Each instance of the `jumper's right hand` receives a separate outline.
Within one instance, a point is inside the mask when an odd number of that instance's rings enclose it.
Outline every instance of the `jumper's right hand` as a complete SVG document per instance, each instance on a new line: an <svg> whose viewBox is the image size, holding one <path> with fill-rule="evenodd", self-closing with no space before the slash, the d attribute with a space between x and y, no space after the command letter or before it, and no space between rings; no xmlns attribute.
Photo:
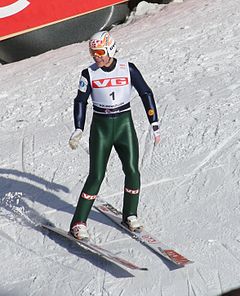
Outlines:
<svg viewBox="0 0 240 296"><path fill-rule="evenodd" d="M69 140L69 145L71 148L71 149L75 150L78 146L80 140L82 136L83 131L80 129L76 129L72 134Z"/></svg>

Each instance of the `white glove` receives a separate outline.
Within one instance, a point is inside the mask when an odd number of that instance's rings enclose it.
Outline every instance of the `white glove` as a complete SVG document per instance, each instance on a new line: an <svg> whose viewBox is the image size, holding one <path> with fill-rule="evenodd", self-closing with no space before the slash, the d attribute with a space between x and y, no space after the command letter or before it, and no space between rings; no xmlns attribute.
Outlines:
<svg viewBox="0 0 240 296"><path fill-rule="evenodd" d="M82 136L83 131L80 129L76 129L72 134L69 140L69 145L71 148L71 149L75 150L78 146L80 140Z"/></svg>
<svg viewBox="0 0 240 296"><path fill-rule="evenodd" d="M154 142L156 146L160 141L160 132L159 123L157 122L155 122L151 124L153 130L154 138Z"/></svg>

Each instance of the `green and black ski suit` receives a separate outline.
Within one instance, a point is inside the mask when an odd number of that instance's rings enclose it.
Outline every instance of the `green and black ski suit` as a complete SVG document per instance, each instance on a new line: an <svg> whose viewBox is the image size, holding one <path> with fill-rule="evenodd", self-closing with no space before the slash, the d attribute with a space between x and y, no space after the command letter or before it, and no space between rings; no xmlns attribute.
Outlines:
<svg viewBox="0 0 240 296"><path fill-rule="evenodd" d="M139 198L140 184L140 175L138 167L139 152L138 141L131 114L130 105L131 90L132 86L136 89L141 98L150 123L158 122L157 112L152 91L146 83L141 74L134 64L119 60L113 59L111 66L99 68L94 64L88 68L83 70L80 80L78 94L74 101L74 118L75 128L84 129L87 101L91 94L93 105L93 115L90 132L89 146L90 160L89 174L83 188L71 223L71 227L78 222L86 222L93 203L98 193L105 174L106 168L112 147L114 147L121 161L124 174L125 174L123 210L123 222L128 216L137 215L137 210Z"/></svg>

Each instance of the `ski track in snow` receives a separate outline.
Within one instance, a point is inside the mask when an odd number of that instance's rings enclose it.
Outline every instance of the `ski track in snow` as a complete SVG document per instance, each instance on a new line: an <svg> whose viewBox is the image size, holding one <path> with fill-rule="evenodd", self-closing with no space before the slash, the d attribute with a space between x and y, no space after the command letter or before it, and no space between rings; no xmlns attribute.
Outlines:
<svg viewBox="0 0 240 296"><path fill-rule="evenodd" d="M138 296L217 296L231 289L240 287L240 223L239 219L240 201L240 103L239 99L240 83L239 24L240 10L239 1L186 0L181 3L162 5L142 2L126 23L113 28L112 33L117 41L119 51L116 57L123 57L136 64L153 90L159 112L161 135L161 145L154 146L143 106L137 94L133 94L132 107L134 120L139 140L142 184L139 214L147 229L168 245L195 262L184 268L171 270L165 262L135 241L100 214L93 209L89 220L90 234L95 242L136 263L149 268L148 272L128 272L65 240L40 230L37 224L45 222L51 222L64 229L68 228L79 194L88 173L88 139L92 112L90 103L88 107L85 129L81 144L77 151L71 151L68 146L68 140L73 129L72 109L81 70L89 65L91 58L87 56L87 42L71 45L16 63L0 66L0 78L1 82L0 139L0 242L2 274L0 280L0 296L39 296L43 295L60 296ZM122 205L122 194L124 179L117 154L113 150L99 196L121 209Z"/></svg>

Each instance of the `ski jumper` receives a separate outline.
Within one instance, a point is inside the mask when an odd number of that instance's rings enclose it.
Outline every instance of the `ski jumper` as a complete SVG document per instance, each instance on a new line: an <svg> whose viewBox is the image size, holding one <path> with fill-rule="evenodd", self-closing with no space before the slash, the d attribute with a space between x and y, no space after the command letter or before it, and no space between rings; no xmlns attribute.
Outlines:
<svg viewBox="0 0 240 296"><path fill-rule="evenodd" d="M90 161L89 174L80 195L76 209L71 223L71 227L78 222L86 222L93 203L96 198L105 175L107 164L112 148L114 147L121 161L123 170L125 177L123 207L123 222L128 216L137 215L137 209L139 200L140 184L140 175L138 167L139 152L138 141L131 114L130 104L132 85L136 88L143 102L150 124L158 121L156 108L152 92L144 80L138 69L134 65L123 60L118 60L114 59L110 67L104 67L100 68L95 64L91 65L88 69L83 70L80 80L78 94L74 101L74 118L75 128L84 129L87 101L89 96L91 95L93 106L93 116L90 130L89 147Z"/></svg>

